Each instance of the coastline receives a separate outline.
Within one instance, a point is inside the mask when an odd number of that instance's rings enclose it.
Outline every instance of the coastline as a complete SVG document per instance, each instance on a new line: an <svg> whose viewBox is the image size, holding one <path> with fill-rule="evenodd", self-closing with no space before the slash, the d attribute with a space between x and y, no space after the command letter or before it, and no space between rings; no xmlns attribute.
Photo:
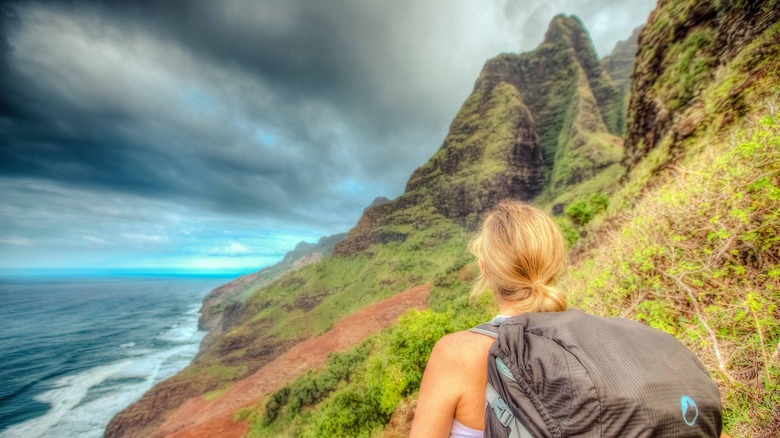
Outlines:
<svg viewBox="0 0 780 438"><path fill-rule="evenodd" d="M100 277L102 278L5 281L0 285L3 301L0 311L17 316L17 322L10 325L10 334L3 339L2 349L7 350L10 361L4 366L3 377L11 381L3 396L3 411L0 417L0 434L1 438L48 436L75 437L101 437L114 415L141 398L151 388L185 368L196 357L205 332L197 330L203 296L224 282L224 278ZM26 329L24 325L34 327L41 332Z"/></svg>

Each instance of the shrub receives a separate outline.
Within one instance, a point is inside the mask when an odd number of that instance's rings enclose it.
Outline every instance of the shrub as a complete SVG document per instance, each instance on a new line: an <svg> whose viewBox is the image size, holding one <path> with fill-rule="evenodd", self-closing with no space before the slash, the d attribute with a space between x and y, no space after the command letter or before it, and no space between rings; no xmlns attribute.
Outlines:
<svg viewBox="0 0 780 438"><path fill-rule="evenodd" d="M591 195L587 198L574 201L565 208L564 213L575 223L581 226L585 225L591 221L596 215L606 210L609 204L609 199L606 195L599 193Z"/></svg>

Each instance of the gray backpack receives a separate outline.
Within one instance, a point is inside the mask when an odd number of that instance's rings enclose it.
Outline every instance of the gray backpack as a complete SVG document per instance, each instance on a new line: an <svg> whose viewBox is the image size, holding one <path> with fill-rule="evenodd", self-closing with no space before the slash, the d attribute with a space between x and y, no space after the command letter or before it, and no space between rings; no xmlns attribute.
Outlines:
<svg viewBox="0 0 780 438"><path fill-rule="evenodd" d="M506 438L579 437L719 437L722 428L720 393L705 368L687 348L669 334L631 320L593 316L577 310L562 312L534 313L508 318L499 318L469 330L496 338L489 351L485 419L485 436Z"/></svg>

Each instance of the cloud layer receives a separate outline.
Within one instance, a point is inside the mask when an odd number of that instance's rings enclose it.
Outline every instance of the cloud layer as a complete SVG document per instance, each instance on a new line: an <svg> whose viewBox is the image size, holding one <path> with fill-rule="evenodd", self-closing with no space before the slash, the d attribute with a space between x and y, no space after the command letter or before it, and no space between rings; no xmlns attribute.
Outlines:
<svg viewBox="0 0 780 438"><path fill-rule="evenodd" d="M5 201L0 210L0 267L61 265L55 253L84 252L72 263L139 263L151 260L186 260L184 253L202 251L198 257L237 257L229 250L234 242L244 256L261 253L262 240L284 235L292 239L348 230L375 196L398 196L411 172L440 146L448 125L469 92L485 60L501 52L530 50L540 42L551 16L561 12L578 14L589 28L599 52L603 54L645 20L654 3L647 1L457 1L439 0L384 2L344 1L206 1L60 2L17 1L0 6L0 189ZM178 231L176 222L199 223L203 249ZM239 235L223 238L220 232L233 229ZM91 255L106 254L111 246L111 261Z"/></svg>

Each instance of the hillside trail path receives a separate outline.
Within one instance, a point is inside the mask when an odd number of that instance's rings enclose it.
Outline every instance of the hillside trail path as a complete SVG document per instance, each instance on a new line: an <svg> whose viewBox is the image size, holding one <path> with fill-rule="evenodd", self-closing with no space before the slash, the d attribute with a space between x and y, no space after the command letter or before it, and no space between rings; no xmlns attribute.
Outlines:
<svg viewBox="0 0 780 438"><path fill-rule="evenodd" d="M171 414L152 436L156 438L204 438L208 437L239 438L246 434L249 426L246 422L236 423L233 418L235 412L258 402L260 398L290 382L310 369L316 369L324 366L329 353L343 351L357 345L369 336L379 332L393 324L407 310L413 308L422 309L426 307L430 286L426 284L411 288L339 320L331 329L321 335L302 341L283 354L259 369L252 375L236 383L225 393L215 400L207 401L200 396L190 399Z"/></svg>

